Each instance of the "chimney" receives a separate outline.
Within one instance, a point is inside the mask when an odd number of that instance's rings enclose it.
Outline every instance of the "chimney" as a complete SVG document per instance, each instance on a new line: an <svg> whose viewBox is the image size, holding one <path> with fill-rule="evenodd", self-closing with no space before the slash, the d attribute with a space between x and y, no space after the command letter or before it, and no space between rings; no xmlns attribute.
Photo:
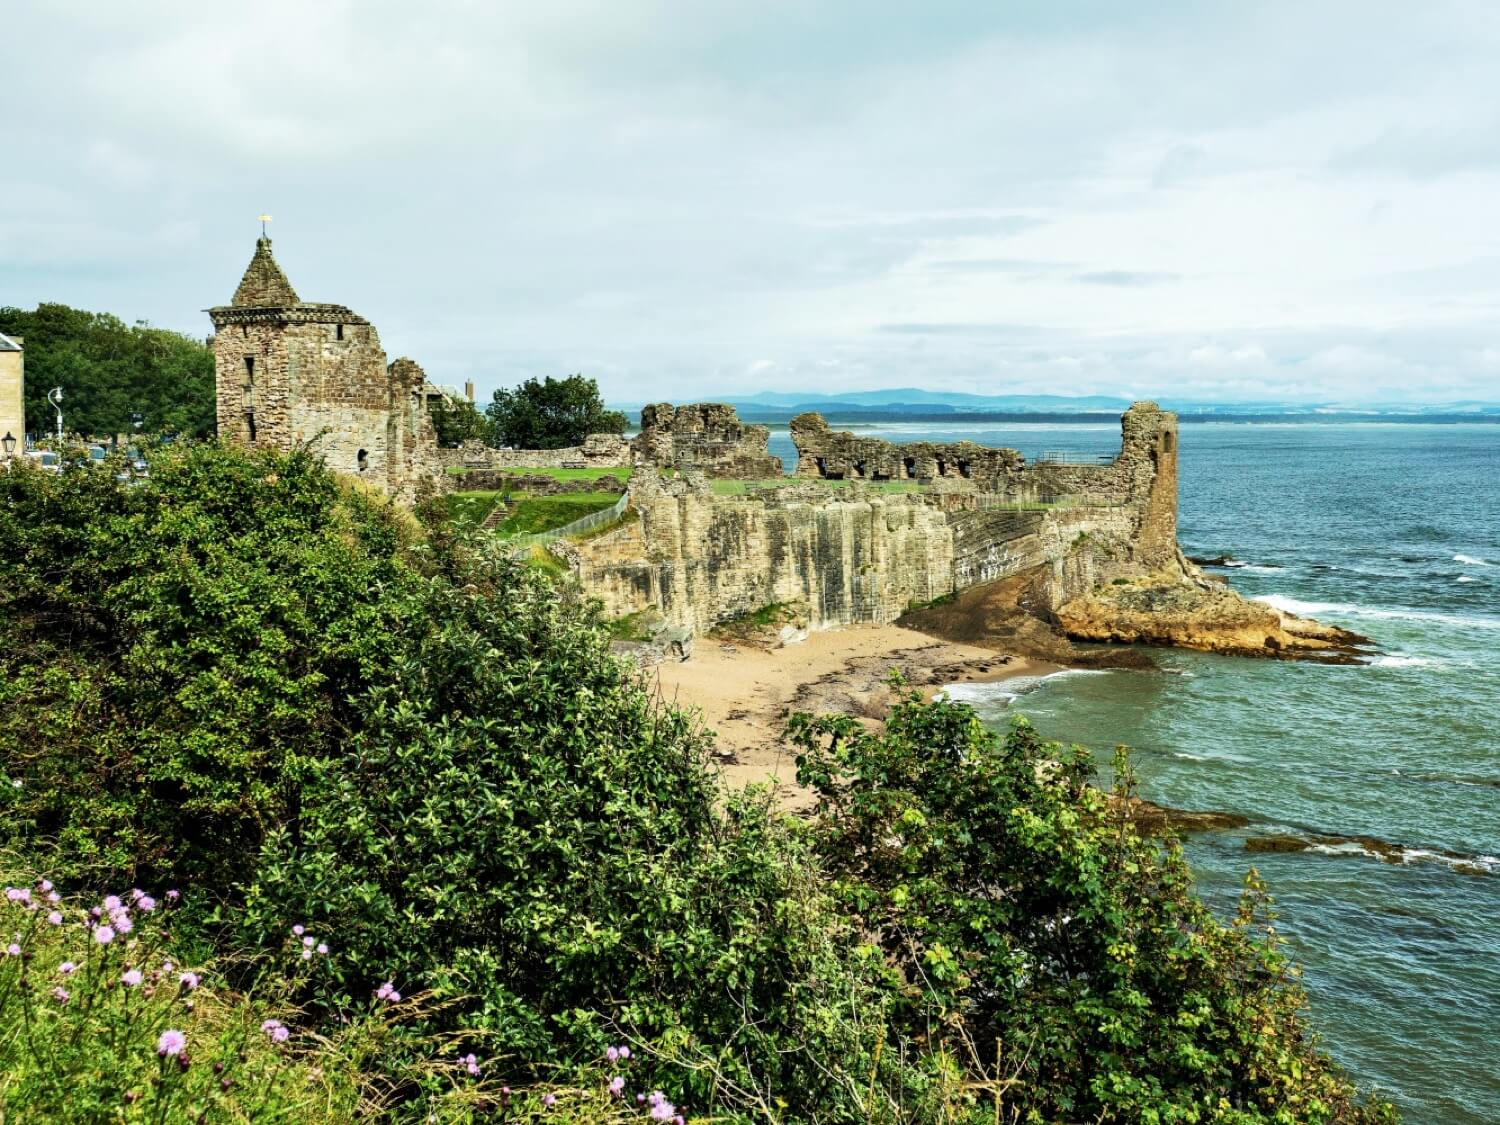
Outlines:
<svg viewBox="0 0 1500 1125"><path fill-rule="evenodd" d="M475 394L473 380L466 380L465 385L465 392L468 402L472 405L475 400Z"/></svg>

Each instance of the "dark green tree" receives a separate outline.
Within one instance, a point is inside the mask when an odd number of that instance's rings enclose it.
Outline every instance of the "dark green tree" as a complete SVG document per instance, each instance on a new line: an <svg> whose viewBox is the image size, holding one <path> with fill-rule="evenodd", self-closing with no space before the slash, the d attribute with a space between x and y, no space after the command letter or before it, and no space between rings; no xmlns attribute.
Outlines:
<svg viewBox="0 0 1500 1125"><path fill-rule="evenodd" d="M576 374L563 379L529 380L517 388L497 390L486 412L494 424L498 443L518 448L556 449L580 444L587 435L594 433L622 433L629 423L625 413L606 410L595 379Z"/></svg>
<svg viewBox="0 0 1500 1125"><path fill-rule="evenodd" d="M55 415L45 396L53 386L64 387L64 422L68 432L100 437L133 431L133 416L139 413L145 431L199 437L212 435L215 427L214 357L203 341L143 323L128 325L113 315L74 309L62 304L42 303L33 311L0 306L0 332L25 338L25 407L30 431L51 432Z"/></svg>
<svg viewBox="0 0 1500 1125"><path fill-rule="evenodd" d="M445 448L455 448L470 440L477 440L492 445L495 429L494 424L486 414L482 413L470 402L443 397L431 404L429 411L438 445Z"/></svg>

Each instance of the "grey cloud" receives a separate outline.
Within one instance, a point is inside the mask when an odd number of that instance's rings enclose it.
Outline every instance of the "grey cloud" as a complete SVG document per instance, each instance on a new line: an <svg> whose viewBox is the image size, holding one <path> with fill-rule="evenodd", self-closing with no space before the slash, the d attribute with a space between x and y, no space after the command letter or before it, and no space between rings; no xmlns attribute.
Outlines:
<svg viewBox="0 0 1500 1125"><path fill-rule="evenodd" d="M1082 284L1117 287L1137 287L1164 284L1180 280L1181 275L1168 272L1105 270L1074 274L1071 279Z"/></svg>

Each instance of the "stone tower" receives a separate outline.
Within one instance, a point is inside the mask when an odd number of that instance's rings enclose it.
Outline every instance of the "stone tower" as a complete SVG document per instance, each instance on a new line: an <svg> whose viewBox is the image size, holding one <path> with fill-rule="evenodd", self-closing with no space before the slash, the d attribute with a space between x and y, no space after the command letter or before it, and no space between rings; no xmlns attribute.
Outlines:
<svg viewBox="0 0 1500 1125"><path fill-rule="evenodd" d="M418 479L435 470L434 437L422 390L425 380L420 366L406 358L388 365L375 326L343 305L302 302L272 255L271 240L262 236L230 304L208 309L215 331L217 427L220 437L248 445L286 450L305 445L338 471L355 475L398 495L409 496Z"/></svg>

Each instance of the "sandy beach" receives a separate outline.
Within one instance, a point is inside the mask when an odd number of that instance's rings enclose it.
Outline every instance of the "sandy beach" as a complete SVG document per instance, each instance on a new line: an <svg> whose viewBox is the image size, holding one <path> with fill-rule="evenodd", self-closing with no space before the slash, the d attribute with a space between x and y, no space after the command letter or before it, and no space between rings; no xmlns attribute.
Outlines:
<svg viewBox="0 0 1500 1125"><path fill-rule="evenodd" d="M793 809L810 804L811 795L796 785L794 751L781 738L785 717L793 711L844 711L873 725L881 722L891 701L886 679L892 669L900 669L911 686L931 693L947 683L993 681L1053 667L979 647L942 641L896 625L847 627L810 633L805 640L782 647L763 647L698 638L691 660L659 666L655 671L662 698L698 712L715 735L715 757L730 785L770 782L784 805Z"/></svg>

